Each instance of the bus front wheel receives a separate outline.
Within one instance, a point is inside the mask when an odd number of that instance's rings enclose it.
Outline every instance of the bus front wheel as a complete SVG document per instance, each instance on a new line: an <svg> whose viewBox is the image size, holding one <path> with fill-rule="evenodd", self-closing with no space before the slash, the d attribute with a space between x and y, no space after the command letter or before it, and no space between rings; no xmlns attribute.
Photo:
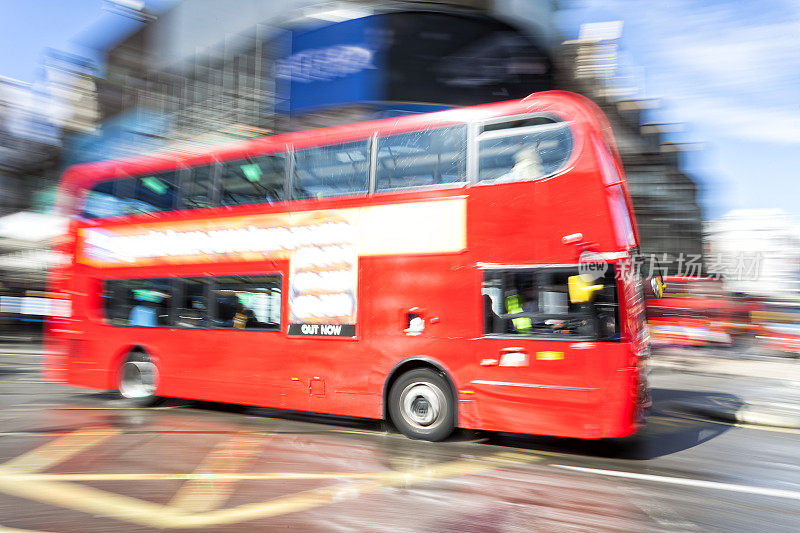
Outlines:
<svg viewBox="0 0 800 533"><path fill-rule="evenodd" d="M449 436L454 428L454 404L448 383L442 375L430 369L416 369L403 374L392 386L389 397L389 410L391 419L399 431L409 438L432 441L440 441Z"/></svg>
<svg viewBox="0 0 800 533"><path fill-rule="evenodd" d="M118 388L120 396L130 405L138 407L145 407L155 405L161 399L155 395L158 385L158 369L148 354L142 351L133 351L126 359L119 371L119 381Z"/></svg>

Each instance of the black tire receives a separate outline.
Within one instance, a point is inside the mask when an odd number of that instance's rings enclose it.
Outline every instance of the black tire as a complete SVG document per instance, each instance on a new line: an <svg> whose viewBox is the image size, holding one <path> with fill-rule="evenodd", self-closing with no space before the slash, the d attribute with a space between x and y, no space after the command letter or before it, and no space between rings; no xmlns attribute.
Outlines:
<svg viewBox="0 0 800 533"><path fill-rule="evenodd" d="M441 373L428 369L416 369L405 373L399 377L392 386L389 396L389 415L396 428L409 438L432 441L439 441L445 439L453 432L455 425L455 404L448 381Z"/></svg>
<svg viewBox="0 0 800 533"><path fill-rule="evenodd" d="M148 354L140 349L130 353L119 369L117 382L119 397L130 407L149 407L157 404L163 399L155 395L158 387L158 369Z"/></svg>

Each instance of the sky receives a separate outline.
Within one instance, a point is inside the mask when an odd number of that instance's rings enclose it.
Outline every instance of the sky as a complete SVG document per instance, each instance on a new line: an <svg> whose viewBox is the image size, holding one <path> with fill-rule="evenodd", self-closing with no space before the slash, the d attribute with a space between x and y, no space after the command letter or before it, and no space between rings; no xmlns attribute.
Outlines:
<svg viewBox="0 0 800 533"><path fill-rule="evenodd" d="M159 13L165 11L180 0L0 0L0 71L0 75L32 84L42 79L41 63L48 48L81 56L94 60L102 67L102 51L135 31L142 24L122 14L118 5L134 7L144 6L147 10Z"/></svg>
<svg viewBox="0 0 800 533"><path fill-rule="evenodd" d="M744 0L644 2L632 0L561 0L555 22L566 38L576 38L581 23L623 20L622 36L617 40L623 73L637 88L639 96L657 98L661 105L647 117L653 122L682 123L682 130L669 135L669 141L695 143L703 149L685 152L682 168L699 182L705 218L714 219L735 208L781 208L800 221L800 209L795 182L800 152L800 2L771 0ZM41 78L40 64L47 46L100 60L96 50L135 30L138 23L110 11L108 0L0 0L0 75L32 83ZM147 0L148 7L161 11L176 0ZM117 0L134 4L139 0Z"/></svg>
<svg viewBox="0 0 800 533"><path fill-rule="evenodd" d="M613 0L574 0L562 3L567 9L558 14L557 23L567 38L575 38L580 23L623 20L623 31L617 42L621 60L641 90L640 95L659 99L660 108L649 117L655 122L683 122L683 130L670 135L670 141L699 143L703 150L688 152L684 159L684 169L699 181L705 218L716 218L733 208L781 208L800 221L800 205L797 201L800 151L800 3L793 1L762 0L641 2Z"/></svg>
<svg viewBox="0 0 800 533"><path fill-rule="evenodd" d="M41 80L41 63L47 47L99 60L98 45L118 34L134 31L138 23L103 8L109 4L104 0L0 0L0 55L0 75L29 83Z"/></svg>

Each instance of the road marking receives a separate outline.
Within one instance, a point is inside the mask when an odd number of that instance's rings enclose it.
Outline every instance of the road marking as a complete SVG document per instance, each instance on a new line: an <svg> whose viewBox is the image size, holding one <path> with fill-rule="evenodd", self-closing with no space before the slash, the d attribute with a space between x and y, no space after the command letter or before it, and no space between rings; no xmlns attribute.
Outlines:
<svg viewBox="0 0 800 533"><path fill-rule="evenodd" d="M21 481L146 481L169 480L207 480L211 481L222 480L303 480L326 479L373 479L382 477L384 472L340 472L318 473L279 472L257 473L152 473L76 474L24 474L6 473L0 469L3 479Z"/></svg>
<svg viewBox="0 0 800 533"><path fill-rule="evenodd" d="M330 430L330 432L335 433L349 434L368 435L378 435L391 436L388 432L384 431L362 430L354 430L334 429Z"/></svg>
<svg viewBox="0 0 800 533"><path fill-rule="evenodd" d="M5 527L0 524L0 532L5 533L48 533L41 531L37 530L21 529Z"/></svg>
<svg viewBox="0 0 800 533"><path fill-rule="evenodd" d="M438 479L470 475L493 469L497 466L492 459L499 459L503 462L511 462L503 453L490 456L479 461L469 461L461 460L404 471L383 472L379 478L355 483L342 484L306 491L293 495L261 503L242 505L234 508L219 510L192 516L192 527L203 527L241 522L247 520L276 516L308 509L357 497L364 494L374 492L385 487L402 487ZM521 456L516 458L516 465L523 461L532 462L541 458Z"/></svg>
<svg viewBox="0 0 800 533"><path fill-rule="evenodd" d="M219 435L283 435L295 435L299 433L284 433L272 431L226 431L222 432L218 431L184 430L119 430L117 434L126 435L196 435L200 436ZM16 432L0 432L0 437L7 436L43 436L68 435L73 432L33 432L20 431Z"/></svg>
<svg viewBox="0 0 800 533"><path fill-rule="evenodd" d="M180 511L158 504L85 486L60 482L40 481L11 481L2 474L6 473L0 470L0 490L11 495L56 506L80 511L93 515L105 516L152 527L179 527L184 514Z"/></svg>
<svg viewBox="0 0 800 533"><path fill-rule="evenodd" d="M762 487L741 485L684 478L678 478L646 474L589 468L565 465L550 465L556 468L608 476L634 479L679 485L753 494L767 496L800 500L800 491L795 491Z"/></svg>
<svg viewBox="0 0 800 533"><path fill-rule="evenodd" d="M238 473L245 469L254 461L266 439L251 436L235 435L219 443L203 460L195 470L195 474L213 474L217 473L230 474ZM195 477L188 480L173 497L169 505L186 511L199 512L217 508L225 502L233 491L237 480L232 478L207 478Z"/></svg>
<svg viewBox="0 0 800 533"><path fill-rule="evenodd" d="M119 431L112 428L96 428L85 430L81 430L61 436L49 442L23 454L3 464L1 469L5 472L19 472L30 473L46 470L119 433Z"/></svg>
<svg viewBox="0 0 800 533"><path fill-rule="evenodd" d="M703 531L698 525L688 521L677 511L668 505L660 503L655 499L649 498L643 494L639 487L622 487L622 491L627 495L627 499L663 528L663 531L671 532L676 531L686 533L694 531Z"/></svg>
<svg viewBox="0 0 800 533"><path fill-rule="evenodd" d="M371 476L360 481L343 483L302 492L263 502L199 513L187 512L179 508L162 505L73 483L50 480L48 474L29 475L27 479L22 478L23 474L0 468L0 491L19 497L37 501L52 505L150 527L163 528L195 528L216 526L241 522L258 518L267 518L305 510L350 499L388 487L403 487L435 480L470 475L494 469L501 465L529 463L543 459L539 455L502 452L477 460L460 460L409 470L354 474L350 476Z"/></svg>
<svg viewBox="0 0 800 533"><path fill-rule="evenodd" d="M783 427L775 426L768 426L752 424L740 423L733 423L732 425L740 428L774 432L796 434L800 434L800 429L796 428Z"/></svg>
<svg viewBox="0 0 800 533"><path fill-rule="evenodd" d="M727 422L719 420L715 420L708 418L695 417L690 415L680 414L673 415L678 418L699 422L723 425L733 427L763 431L796 434L800 434L800 429L798 428L783 427L777 426L768 426L744 423L742 422Z"/></svg>

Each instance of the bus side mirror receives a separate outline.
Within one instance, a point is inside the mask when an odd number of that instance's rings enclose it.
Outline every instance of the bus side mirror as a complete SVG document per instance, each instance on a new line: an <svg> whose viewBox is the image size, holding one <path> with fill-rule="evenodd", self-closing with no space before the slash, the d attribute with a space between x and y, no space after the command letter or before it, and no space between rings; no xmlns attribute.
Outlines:
<svg viewBox="0 0 800 533"><path fill-rule="evenodd" d="M602 284L593 284L593 279L585 277L584 275L575 275L568 278L568 288L570 300L571 303L581 303L590 302L594 296L594 292L603 289L604 285Z"/></svg>
<svg viewBox="0 0 800 533"><path fill-rule="evenodd" d="M653 291L654 296L659 299L663 297L666 288L666 284L661 276L655 276L650 279L651 287Z"/></svg>

